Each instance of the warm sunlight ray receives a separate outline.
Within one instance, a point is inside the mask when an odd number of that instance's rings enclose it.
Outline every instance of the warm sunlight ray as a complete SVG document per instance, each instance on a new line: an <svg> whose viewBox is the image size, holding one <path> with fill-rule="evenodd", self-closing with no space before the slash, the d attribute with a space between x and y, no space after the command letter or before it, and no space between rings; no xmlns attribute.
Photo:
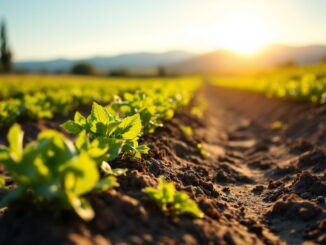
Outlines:
<svg viewBox="0 0 326 245"><path fill-rule="evenodd" d="M223 22L224 29L223 36L219 37L220 45L225 48L241 53L248 54L256 52L262 48L266 45L272 42L272 38L271 33L269 29L261 18L252 14L240 12L227 17Z"/></svg>

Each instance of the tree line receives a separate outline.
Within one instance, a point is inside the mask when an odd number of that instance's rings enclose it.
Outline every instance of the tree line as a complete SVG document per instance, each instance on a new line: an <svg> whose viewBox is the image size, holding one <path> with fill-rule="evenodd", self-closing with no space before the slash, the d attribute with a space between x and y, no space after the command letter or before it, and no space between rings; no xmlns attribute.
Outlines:
<svg viewBox="0 0 326 245"><path fill-rule="evenodd" d="M4 21L1 22L0 33L0 60L1 58L0 67L0 72L5 73L10 73L12 70L12 53L9 47L7 36L6 26Z"/></svg>

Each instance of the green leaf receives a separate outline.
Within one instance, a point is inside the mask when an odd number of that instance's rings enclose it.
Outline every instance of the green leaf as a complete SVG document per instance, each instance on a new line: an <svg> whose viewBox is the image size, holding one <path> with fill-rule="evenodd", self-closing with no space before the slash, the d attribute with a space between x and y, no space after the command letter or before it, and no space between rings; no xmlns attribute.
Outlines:
<svg viewBox="0 0 326 245"><path fill-rule="evenodd" d="M142 127L139 113L135 114L135 115L124 118L119 125L115 133L116 136L120 136L120 134L122 138L125 139L131 140L137 137L141 131Z"/></svg>
<svg viewBox="0 0 326 245"><path fill-rule="evenodd" d="M107 124L113 119L111 115L108 112L105 107L104 107L100 105L95 102L93 102L91 114L97 121L103 123L103 124Z"/></svg>
<svg viewBox="0 0 326 245"><path fill-rule="evenodd" d="M191 136L193 133L193 131L191 127L187 126L180 126L180 128L185 135Z"/></svg>
<svg viewBox="0 0 326 245"><path fill-rule="evenodd" d="M105 161L102 161L101 166L100 164L100 169L107 175L112 175L117 177L119 176L126 175L126 174L128 170L129 169L124 169L118 168L112 169L110 165L110 164Z"/></svg>
<svg viewBox="0 0 326 245"><path fill-rule="evenodd" d="M77 137L75 142L76 148L80 151L87 151L89 148L90 143L85 130L81 131Z"/></svg>
<svg viewBox="0 0 326 245"><path fill-rule="evenodd" d="M21 157L22 157L23 147L23 136L24 134L21 128L18 124L14 124L10 129L7 136L9 144L10 156L16 161L20 161Z"/></svg>
<svg viewBox="0 0 326 245"><path fill-rule="evenodd" d="M68 191L67 193L66 191L67 198L69 202L75 211L83 220L88 221L92 220L93 219L95 215L94 211L91 206L87 200L83 198L79 198L72 192Z"/></svg>
<svg viewBox="0 0 326 245"><path fill-rule="evenodd" d="M63 127L67 132L72 134L76 134L80 133L83 129L84 128L80 125L71 120L69 120L67 121L60 126Z"/></svg>
<svg viewBox="0 0 326 245"><path fill-rule="evenodd" d="M91 143L93 144L97 144L99 148L107 148L108 150L107 155L108 153L108 161L112 161L118 157L122 150L125 142L124 140L120 139L110 138L98 137Z"/></svg>
<svg viewBox="0 0 326 245"><path fill-rule="evenodd" d="M83 127L84 127L86 123L86 119L82 114L77 111L74 116L74 122L79 125Z"/></svg>
<svg viewBox="0 0 326 245"><path fill-rule="evenodd" d="M6 161L10 160L9 151L7 147L0 145L0 164L4 164Z"/></svg>
<svg viewBox="0 0 326 245"><path fill-rule="evenodd" d="M111 166L106 161L102 161L100 165L100 169L106 174L109 175L113 174L113 172Z"/></svg>
<svg viewBox="0 0 326 245"><path fill-rule="evenodd" d="M109 138L108 141L108 148L109 146L108 153L108 160L111 161L112 161L118 157L122 150L124 145L124 140Z"/></svg>
<svg viewBox="0 0 326 245"><path fill-rule="evenodd" d="M173 202L176 190L173 182L169 183L165 182L163 178L160 178L159 181L158 187L161 191L162 193L162 197L164 200L164 202L169 203Z"/></svg>
<svg viewBox="0 0 326 245"><path fill-rule="evenodd" d="M114 168L116 169L112 169L113 175L117 177L120 176L125 176L128 171L128 169L124 168L126 169L118 168Z"/></svg>
<svg viewBox="0 0 326 245"><path fill-rule="evenodd" d="M0 176L0 188L1 188L5 187L6 181L4 177L5 176Z"/></svg>
<svg viewBox="0 0 326 245"><path fill-rule="evenodd" d="M89 156L93 159L99 160L97 159L104 157L105 157L106 154L108 150L106 146L106 148L97 148L93 147L95 148L90 148L87 153L88 153Z"/></svg>
<svg viewBox="0 0 326 245"><path fill-rule="evenodd" d="M174 212L178 215L185 214L189 214L197 218L202 218L204 217L204 213L200 210L197 204L193 201L189 199L188 195L184 192L177 192L174 197Z"/></svg>
<svg viewBox="0 0 326 245"><path fill-rule="evenodd" d="M71 164L67 167L66 172L65 183L65 187L74 193L78 196L83 194L91 190L95 185L99 179L99 175L96 164L87 154L83 154L78 157L72 160Z"/></svg>
<svg viewBox="0 0 326 245"><path fill-rule="evenodd" d="M102 179L98 182L97 183L94 188L94 191L105 191L119 186L119 182L118 184L116 177L112 176L108 176Z"/></svg>
<svg viewBox="0 0 326 245"><path fill-rule="evenodd" d="M199 143L198 145L197 143L197 148L199 151L199 152L202 156L206 156L207 155L207 151L204 149L203 145Z"/></svg>
<svg viewBox="0 0 326 245"><path fill-rule="evenodd" d="M4 207L16 200L20 199L25 194L26 190L26 189L22 187L19 187L13 190L9 190L11 191L8 193L1 199L0 204L0 208Z"/></svg>
<svg viewBox="0 0 326 245"><path fill-rule="evenodd" d="M136 150L137 151L143 154L148 154L148 153L150 149L148 146L144 145L141 145L135 148Z"/></svg>
<svg viewBox="0 0 326 245"><path fill-rule="evenodd" d="M155 201L162 211L165 212L173 213L176 215L189 214L197 218L201 218L205 215L199 208L195 202L191 200L185 192L180 192L175 189L174 183L169 183L165 182L163 178L160 176L157 188L147 187L142 190L147 193L150 198Z"/></svg>

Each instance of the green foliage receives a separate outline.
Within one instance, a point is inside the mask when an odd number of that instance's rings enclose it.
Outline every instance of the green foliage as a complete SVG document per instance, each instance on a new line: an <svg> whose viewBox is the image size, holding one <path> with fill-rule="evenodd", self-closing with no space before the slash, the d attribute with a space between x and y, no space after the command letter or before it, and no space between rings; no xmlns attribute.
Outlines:
<svg viewBox="0 0 326 245"><path fill-rule="evenodd" d="M6 183L6 181L4 177L0 175L0 188L1 188L5 187Z"/></svg>
<svg viewBox="0 0 326 245"><path fill-rule="evenodd" d="M318 104L326 104L326 64L321 65L297 67L289 67L263 72L256 74L241 74L243 75L216 78L212 79L212 83L216 85L264 93L268 96L290 99L306 101Z"/></svg>
<svg viewBox="0 0 326 245"><path fill-rule="evenodd" d="M73 208L78 215L85 220L89 220L94 217L94 213L90 205L83 195L93 190L104 190L112 188L118 185L114 176L112 175L105 179L100 180L100 174L96 163L86 151L80 152L64 135L52 130L48 130L41 132L38 136L37 140L28 144L23 149L23 132L17 124L12 126L7 136L10 147L0 146L0 164L3 164L17 185L17 188L9 192L1 201L1 206L4 206L11 202L25 197L28 192L32 193L38 201L54 200L60 208Z"/></svg>
<svg viewBox="0 0 326 245"><path fill-rule="evenodd" d="M159 179L157 188L147 187L143 190L158 206L164 213L171 213L175 215L180 215L187 214L192 216L196 218L203 218L204 214L199 208L195 202L191 200L185 192L176 191L174 184L165 182L161 176Z"/></svg>
<svg viewBox="0 0 326 245"><path fill-rule="evenodd" d="M120 97L116 97L114 101L109 105L110 110L113 111L122 113L127 116L133 115L137 112L140 116L144 133L153 133L157 127L163 127L163 122L172 118L177 110L182 106L188 103L190 96L186 91L176 93L176 88L170 88L167 85L164 89L160 87L155 89L139 90L134 93L125 93L123 94L124 101Z"/></svg>
<svg viewBox="0 0 326 245"><path fill-rule="evenodd" d="M270 125L271 129L278 130L286 129L287 127L288 126L280 121L276 121L274 122Z"/></svg>
<svg viewBox="0 0 326 245"><path fill-rule="evenodd" d="M121 154L127 154L140 159L141 154L147 154L149 148L145 146L139 146L138 141L142 128L140 117L139 113L122 118L120 118L118 114L94 102L92 108L90 115L86 118L77 112L74 117L74 121L70 120L64 123L62 126L68 133L76 134L84 130L89 137L93 140L90 146L95 146L100 149L105 150L108 154L101 160L111 161L117 158Z"/></svg>
<svg viewBox="0 0 326 245"><path fill-rule="evenodd" d="M199 152L202 156L206 156L207 155L207 151L204 149L203 145L199 143L198 145L197 143L197 148Z"/></svg>
<svg viewBox="0 0 326 245"><path fill-rule="evenodd" d="M187 126L181 125L180 128L185 135L190 136L193 134L193 131L191 127L189 126Z"/></svg>
<svg viewBox="0 0 326 245"><path fill-rule="evenodd" d="M117 177L127 174L127 170L119 168L112 169L109 163L118 158L122 159L129 157L139 158L149 150L148 146L138 144L139 137L147 133L152 133L157 127L161 127L165 120L171 119L178 109L187 104L200 83L197 79L178 79L178 84L173 81L155 79L148 82L143 82L141 90L136 90L140 81L119 81L107 83L92 81L83 82L79 80L69 83L51 78L47 83L42 80L31 83L11 82L12 76L0 89L0 126L10 125L18 119L36 119L45 118L49 119L58 114L65 115L72 110L83 105L88 105L94 101L90 114L86 117L77 111L72 119L66 122L61 126L68 132L77 136L74 144L62 134L53 130L46 130L40 133L37 139L23 147L23 132L18 125L13 125L7 134L9 146L0 146L0 164L4 166L17 185L14 190L7 190L7 194L1 201L2 207L16 200L31 197L34 203L46 202L59 209L74 209L77 214L85 220L90 220L94 215L92 208L85 197L87 193L107 190L118 186ZM185 194L174 190L173 195L173 212L178 215L186 213L201 217L200 209ZM107 106L102 106L95 102L104 103L112 102ZM0 187L5 184L4 178L0 178ZM113 94L123 94L122 98ZM170 203L166 208L170 211Z"/></svg>
<svg viewBox="0 0 326 245"><path fill-rule="evenodd" d="M9 126L19 119L30 119L35 120L43 118L50 119L57 115L62 115L66 116L68 113L81 106L88 105L94 101L101 103L107 103L111 101L115 94L128 94L133 95L129 98L125 97L123 103L127 103L132 104L134 112L130 111L130 116L139 111L142 122L144 133L154 130L158 126L162 126L163 121L172 117L175 111L181 106L187 104L194 90L199 86L200 82L198 78L173 78L172 80L155 78L143 80L133 79L122 79L108 80L103 78L85 77L58 77L52 76L40 77L32 75L22 77L17 75L8 77L1 78L6 82L1 84L0 93L0 126ZM142 90L135 92L141 82L142 86ZM113 108L110 108L112 114L114 112Z"/></svg>

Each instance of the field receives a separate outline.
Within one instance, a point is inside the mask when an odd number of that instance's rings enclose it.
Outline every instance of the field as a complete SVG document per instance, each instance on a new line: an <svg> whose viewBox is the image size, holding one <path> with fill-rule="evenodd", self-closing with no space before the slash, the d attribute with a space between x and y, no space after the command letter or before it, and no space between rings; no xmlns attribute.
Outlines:
<svg viewBox="0 0 326 245"><path fill-rule="evenodd" d="M276 69L258 73L201 77L137 78L114 79L61 76L12 75L0 77L0 205L0 244L233 244L326 244L326 106L326 65Z"/></svg>

